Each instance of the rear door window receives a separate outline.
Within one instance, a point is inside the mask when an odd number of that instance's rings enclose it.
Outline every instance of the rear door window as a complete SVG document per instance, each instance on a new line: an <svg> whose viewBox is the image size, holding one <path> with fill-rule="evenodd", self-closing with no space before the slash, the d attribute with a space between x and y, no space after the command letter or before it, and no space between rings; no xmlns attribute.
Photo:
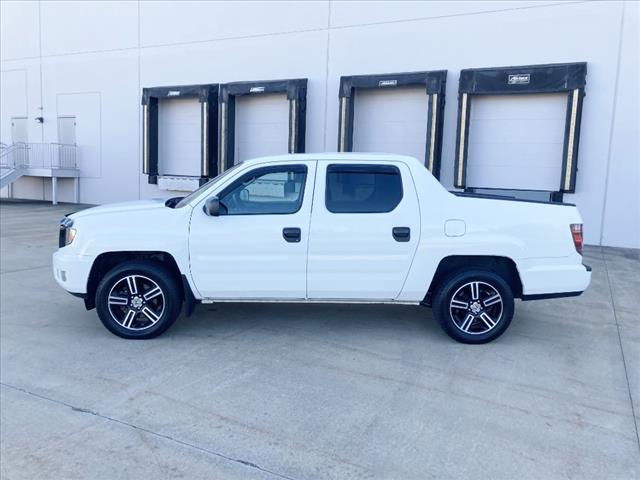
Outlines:
<svg viewBox="0 0 640 480"><path fill-rule="evenodd" d="M403 195L401 174L398 168L392 165L332 164L327 167L325 202L327 209L333 213L385 213L394 210L402 199Z"/></svg>

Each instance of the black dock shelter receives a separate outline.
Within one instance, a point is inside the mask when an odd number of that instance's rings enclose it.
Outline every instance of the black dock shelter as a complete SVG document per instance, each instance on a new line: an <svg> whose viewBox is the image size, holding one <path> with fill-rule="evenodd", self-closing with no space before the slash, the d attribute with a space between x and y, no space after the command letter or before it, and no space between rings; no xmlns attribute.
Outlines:
<svg viewBox="0 0 640 480"><path fill-rule="evenodd" d="M410 86L424 86L428 101L426 146L425 151L425 165L435 177L439 179L442 142L446 81L447 71L443 70L415 72L378 74L371 75L342 76L340 81L339 100L340 101L338 151L343 152L350 152L353 148L353 139L355 96L358 89L379 89L398 88Z"/></svg>
<svg viewBox="0 0 640 480"><path fill-rule="evenodd" d="M217 168L218 96L219 84L203 84L201 85L171 86L144 88L142 97L143 115L143 173L148 175L148 183L157 185L160 174L158 167L158 133L159 129L158 116L158 103L160 99L171 98L196 97L201 105L201 145L200 184L204 183L218 174Z"/></svg>
<svg viewBox="0 0 640 480"><path fill-rule="evenodd" d="M467 188L466 181L469 128L469 122L472 100L477 95L504 95L558 93L567 92L567 103L562 162L562 170L557 191L548 192L551 200L562 200L562 193L575 193L582 106L585 92L587 65L584 61L579 63L571 63L468 69L462 70L460 76L454 183L455 187L473 191L473 188Z"/></svg>
<svg viewBox="0 0 640 480"><path fill-rule="evenodd" d="M248 95L257 95L271 93L286 93L289 104L289 120L288 153L303 153L305 149L306 125L306 107L307 79L288 79L282 80L234 82L220 85L219 96L220 127L219 150L219 171L221 172L234 165L235 125L235 100L237 96Z"/></svg>

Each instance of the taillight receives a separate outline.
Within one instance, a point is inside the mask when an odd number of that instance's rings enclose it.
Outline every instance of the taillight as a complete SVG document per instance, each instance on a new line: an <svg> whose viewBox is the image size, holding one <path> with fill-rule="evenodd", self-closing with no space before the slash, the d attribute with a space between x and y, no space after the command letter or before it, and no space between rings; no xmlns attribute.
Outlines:
<svg viewBox="0 0 640 480"><path fill-rule="evenodd" d="M574 244L575 247L578 253L582 254L583 246L583 224L570 224L570 228Z"/></svg>

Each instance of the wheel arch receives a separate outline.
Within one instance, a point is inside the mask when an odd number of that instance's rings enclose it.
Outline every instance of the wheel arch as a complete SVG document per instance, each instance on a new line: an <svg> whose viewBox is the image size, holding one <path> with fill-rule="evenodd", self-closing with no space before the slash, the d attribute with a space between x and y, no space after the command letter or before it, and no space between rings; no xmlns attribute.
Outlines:
<svg viewBox="0 0 640 480"><path fill-rule="evenodd" d="M465 255L451 255L443 258L438 265L422 303L423 305L431 306L432 299L436 288L448 277L453 273L466 270L478 268L492 271L501 276L505 279L512 289L515 298L521 298L523 290L522 283L516 264L511 258L502 256L480 255L481 256Z"/></svg>
<svg viewBox="0 0 640 480"><path fill-rule="evenodd" d="M87 287L85 299L85 305L88 310L95 308L95 300L97 288L100 281L106 273L116 266L124 262L131 261L146 261L158 263L168 268L174 277L178 284L183 286L182 299L189 299L194 298L188 282L180 270L175 259L170 253L163 251L112 251L102 253L96 257L92 265L87 281Z"/></svg>

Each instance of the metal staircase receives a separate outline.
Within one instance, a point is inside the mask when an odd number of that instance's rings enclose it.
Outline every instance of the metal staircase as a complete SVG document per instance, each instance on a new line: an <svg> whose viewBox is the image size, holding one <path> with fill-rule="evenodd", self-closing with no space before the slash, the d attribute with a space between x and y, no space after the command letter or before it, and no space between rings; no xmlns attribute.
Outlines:
<svg viewBox="0 0 640 480"><path fill-rule="evenodd" d="M10 169L8 168L0 167L0 189L5 187L11 184L24 175L24 171L22 169L14 168Z"/></svg>
<svg viewBox="0 0 640 480"><path fill-rule="evenodd" d="M4 188L14 182L24 174L24 170L20 160L25 157L23 154L26 149L26 144L15 144L9 145L2 143L0 146L0 188Z"/></svg>
<svg viewBox="0 0 640 480"><path fill-rule="evenodd" d="M26 176L52 178L52 203L57 205L57 178L73 178L75 185L75 202L79 201L79 170L76 157L77 145L53 143L17 143L9 145L0 143L0 188L9 187L9 197L12 197L12 184L21 177Z"/></svg>

